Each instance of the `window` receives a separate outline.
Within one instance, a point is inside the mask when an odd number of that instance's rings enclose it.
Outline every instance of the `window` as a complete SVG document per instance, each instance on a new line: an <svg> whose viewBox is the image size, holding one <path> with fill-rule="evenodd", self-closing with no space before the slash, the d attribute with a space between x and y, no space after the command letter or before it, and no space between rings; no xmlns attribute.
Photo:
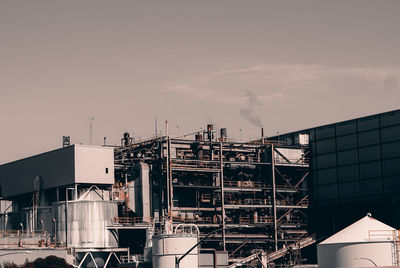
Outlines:
<svg viewBox="0 0 400 268"><path fill-rule="evenodd" d="M108 168L105 168L105 173L108 174Z"/></svg>

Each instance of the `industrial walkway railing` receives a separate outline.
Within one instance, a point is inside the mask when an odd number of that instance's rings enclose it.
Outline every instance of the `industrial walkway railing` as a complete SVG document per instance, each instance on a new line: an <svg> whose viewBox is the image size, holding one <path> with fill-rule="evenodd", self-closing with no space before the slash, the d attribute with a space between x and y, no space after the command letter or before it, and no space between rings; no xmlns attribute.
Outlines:
<svg viewBox="0 0 400 268"><path fill-rule="evenodd" d="M294 250L298 250L308 246L315 243L316 239L314 235L302 239L296 243L294 243L286 247L281 248L276 251L269 253L266 254L266 262L271 262L280 258L286 255L289 251L289 249ZM227 267L229 268L239 267L254 260L259 259L257 260L263 259L258 256L263 253L262 252L258 252L246 257L239 260L237 259L231 259L235 262Z"/></svg>
<svg viewBox="0 0 400 268"><path fill-rule="evenodd" d="M398 230L369 230L368 233L368 240L371 241L383 241L385 242L390 241L392 244L392 264L398 266L400 266L400 231Z"/></svg>

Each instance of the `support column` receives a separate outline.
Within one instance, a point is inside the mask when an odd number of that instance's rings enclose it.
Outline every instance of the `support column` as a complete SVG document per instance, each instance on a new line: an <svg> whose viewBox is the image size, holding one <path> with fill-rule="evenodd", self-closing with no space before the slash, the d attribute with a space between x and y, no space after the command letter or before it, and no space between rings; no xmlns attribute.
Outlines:
<svg viewBox="0 0 400 268"><path fill-rule="evenodd" d="M223 227L222 234L223 246L223 250L226 251L226 246L225 227L225 220L226 214L225 216L224 197L224 185L223 158L223 145L221 140L220 143L220 151L219 155L220 159L220 173L221 193L221 203L222 229Z"/></svg>
<svg viewBox="0 0 400 268"><path fill-rule="evenodd" d="M169 197L169 203L170 208L169 212L171 224L172 224L173 220L172 219L173 201L173 193L172 174L172 170L171 165L172 167L171 152L171 141L169 137L168 138L168 156L169 162L168 179Z"/></svg>
<svg viewBox="0 0 400 268"><path fill-rule="evenodd" d="M274 234L274 238L275 250L278 250L278 242L277 223L277 219L276 200L276 187L275 168L275 149L273 143L271 146L271 160L272 180L272 200L273 214Z"/></svg>

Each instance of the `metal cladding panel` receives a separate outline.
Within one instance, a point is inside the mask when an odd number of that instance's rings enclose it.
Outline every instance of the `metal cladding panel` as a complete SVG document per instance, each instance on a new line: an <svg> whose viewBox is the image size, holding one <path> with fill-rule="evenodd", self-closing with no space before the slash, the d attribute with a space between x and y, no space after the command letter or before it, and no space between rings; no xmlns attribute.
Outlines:
<svg viewBox="0 0 400 268"><path fill-rule="evenodd" d="M358 157L357 150L353 149L355 150L350 150L338 152L337 157L337 161L338 165L342 165L353 164L357 163L358 159Z"/></svg>
<svg viewBox="0 0 400 268"><path fill-rule="evenodd" d="M375 145L371 146L359 148L359 158L360 162L365 162L369 161L380 160L380 152L381 154L380 146L378 145Z"/></svg>
<svg viewBox="0 0 400 268"><path fill-rule="evenodd" d="M392 143L382 144L382 158L385 158L396 157L400 156L400 142L394 142Z"/></svg>
<svg viewBox="0 0 400 268"><path fill-rule="evenodd" d="M353 120L349 122L339 123L336 126L336 134L339 135L346 135L351 133L355 133L357 130L356 122L357 121Z"/></svg>
<svg viewBox="0 0 400 268"><path fill-rule="evenodd" d="M72 184L74 181L74 146L68 147L48 152L5 164L0 166L0 178L2 193L1 193L3 197L10 197L26 193L32 192L34 188L34 180L36 176L42 176L41 185L42 189L47 189L64 185Z"/></svg>
<svg viewBox="0 0 400 268"><path fill-rule="evenodd" d="M211 253L202 253L200 254L199 255L199 268L213 268L214 266L213 254ZM216 252L217 256L216 255L217 267L221 268L224 267L228 267L229 262L228 261L228 256L227 252Z"/></svg>
<svg viewBox="0 0 400 268"><path fill-rule="evenodd" d="M292 162L298 162L300 163L304 155L304 150L300 149L286 148L275 148L276 151L280 153L274 153L275 159L275 161L279 163L284 162L282 163L286 162L286 159L290 160Z"/></svg>
<svg viewBox="0 0 400 268"><path fill-rule="evenodd" d="M396 175L398 176L393 176L385 177L383 178L384 190L385 193L391 193L398 192L398 190L400 187L400 175Z"/></svg>
<svg viewBox="0 0 400 268"><path fill-rule="evenodd" d="M338 184L338 187L339 197L356 197L360 195L359 183L356 181L352 182L350 182L342 183Z"/></svg>
<svg viewBox="0 0 400 268"><path fill-rule="evenodd" d="M387 159L383 161L383 174L384 176L399 175L400 173L400 158L395 158L391 159Z"/></svg>
<svg viewBox="0 0 400 268"><path fill-rule="evenodd" d="M384 128L381 129L381 136L382 142L388 142L400 140L400 135L399 137L400 129L400 125L398 125L396 126Z"/></svg>
<svg viewBox="0 0 400 268"><path fill-rule="evenodd" d="M337 198L337 184L331 184L329 185L322 185L318 187L318 195L321 201L322 200L328 200Z"/></svg>
<svg viewBox="0 0 400 268"><path fill-rule="evenodd" d="M358 119L358 130L361 131L369 130L371 129L375 129L379 127L379 117L377 116L372 116L374 117L370 117Z"/></svg>
<svg viewBox="0 0 400 268"><path fill-rule="evenodd" d="M343 150L355 148L357 147L357 135L355 134L351 134L353 135L349 135L337 137L337 149L339 150Z"/></svg>
<svg viewBox="0 0 400 268"><path fill-rule="evenodd" d="M337 169L335 168L331 169L322 169L318 171L318 183L322 185L322 184L326 184L337 183Z"/></svg>
<svg viewBox="0 0 400 268"><path fill-rule="evenodd" d="M79 145L75 145L75 179L76 183L99 184L113 184L114 180L114 152L113 148L107 147L99 147Z"/></svg>
<svg viewBox="0 0 400 268"><path fill-rule="evenodd" d="M319 140L334 137L335 135L335 125L327 125L329 126L324 126L316 128L316 132L317 140Z"/></svg>
<svg viewBox="0 0 400 268"><path fill-rule="evenodd" d="M364 132L359 133L358 139L359 143L359 146L366 146L370 145L379 144L380 142L380 137L379 130L374 130L370 131Z"/></svg>
<svg viewBox="0 0 400 268"><path fill-rule="evenodd" d="M317 168L321 169L322 168L335 167L336 165L336 154L334 153L329 153L331 154L319 155L317 157Z"/></svg>
<svg viewBox="0 0 400 268"><path fill-rule="evenodd" d="M400 111L395 111L390 113L381 115L381 127L384 127L396 124L400 124Z"/></svg>
<svg viewBox="0 0 400 268"><path fill-rule="evenodd" d="M375 161L373 162L361 163L360 166L360 179L366 179L370 178L379 177L381 176L381 162L379 161Z"/></svg>
<svg viewBox="0 0 400 268"><path fill-rule="evenodd" d="M359 177L359 170L358 165L349 165L345 166L339 166L338 169L338 181L341 182L346 181L357 180Z"/></svg>
<svg viewBox="0 0 400 268"><path fill-rule="evenodd" d="M376 194L381 194L383 190L382 184L382 180L380 179L373 179L371 180L367 180L363 181L361 185L361 189L362 195L366 196Z"/></svg>
<svg viewBox="0 0 400 268"><path fill-rule="evenodd" d="M335 139L326 139L317 142L317 153L320 154L333 152L336 150L336 146Z"/></svg>

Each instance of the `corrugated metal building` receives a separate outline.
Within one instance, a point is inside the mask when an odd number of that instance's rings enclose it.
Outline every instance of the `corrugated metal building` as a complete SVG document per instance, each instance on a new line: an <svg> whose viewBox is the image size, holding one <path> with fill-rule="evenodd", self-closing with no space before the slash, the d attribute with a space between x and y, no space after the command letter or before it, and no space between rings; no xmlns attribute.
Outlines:
<svg viewBox="0 0 400 268"><path fill-rule="evenodd" d="M400 110L388 112L312 128L282 135L278 138L294 144L299 140L299 134L309 134L311 154L312 205L314 218L311 225L321 238L332 234L353 222L368 212L372 212L376 217L393 226L400 226Z"/></svg>

